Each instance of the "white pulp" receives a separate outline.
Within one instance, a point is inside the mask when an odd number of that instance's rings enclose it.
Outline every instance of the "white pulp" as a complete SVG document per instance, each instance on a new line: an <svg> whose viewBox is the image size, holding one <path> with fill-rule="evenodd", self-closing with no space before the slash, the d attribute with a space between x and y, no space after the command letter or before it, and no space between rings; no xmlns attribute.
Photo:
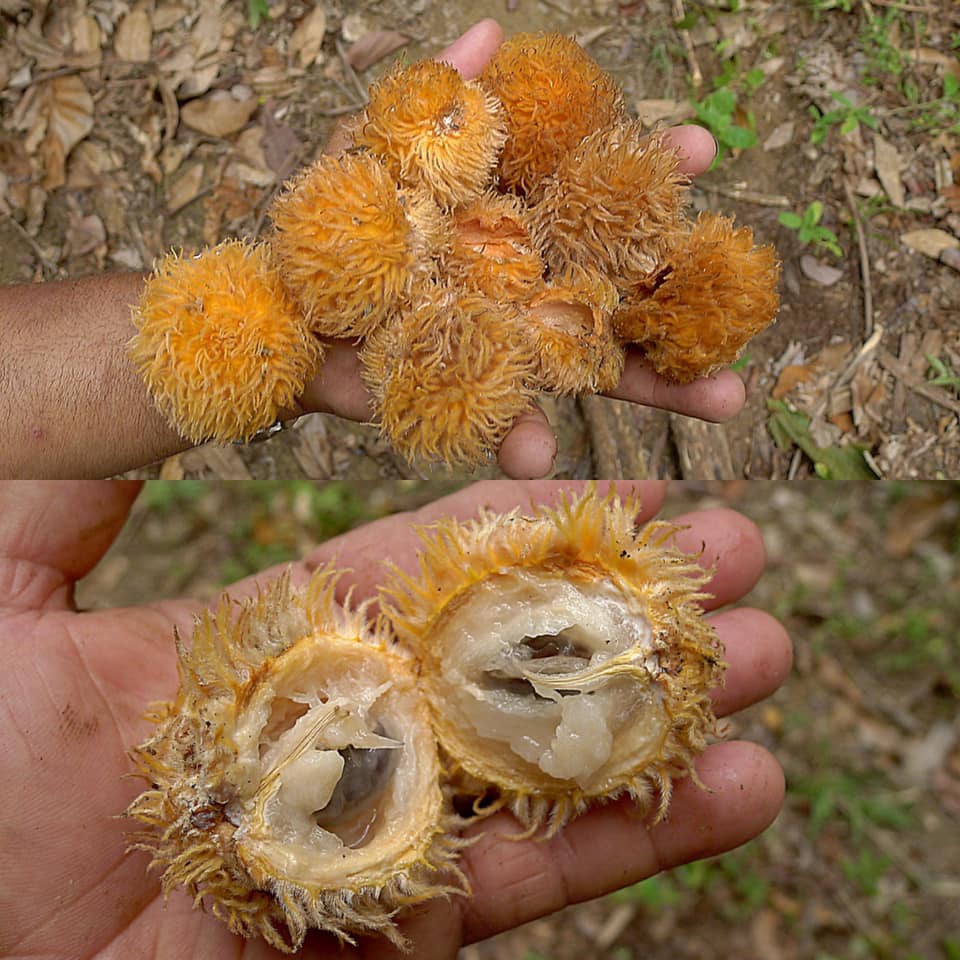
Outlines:
<svg viewBox="0 0 960 960"><path fill-rule="evenodd" d="M663 694L654 681L660 670L649 623L612 582L602 581L582 586L568 580L512 571L509 575L481 585L445 627L456 639L446 639L446 649L457 653L444 658L444 676L460 710L482 737L503 741L518 755L554 778L575 780L584 787L611 756L616 732L646 706L658 714ZM577 677L628 651L627 662L643 668L649 680L619 674L585 681ZM525 639L553 637L556 654L537 657ZM560 681L558 675L575 675Z"/></svg>

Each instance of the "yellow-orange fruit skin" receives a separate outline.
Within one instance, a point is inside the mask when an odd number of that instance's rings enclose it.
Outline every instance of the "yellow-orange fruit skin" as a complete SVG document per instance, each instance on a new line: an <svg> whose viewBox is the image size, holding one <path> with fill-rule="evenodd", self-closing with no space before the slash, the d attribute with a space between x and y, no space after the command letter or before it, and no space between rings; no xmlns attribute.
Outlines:
<svg viewBox="0 0 960 960"><path fill-rule="evenodd" d="M623 117L623 101L618 85L574 40L559 34L520 33L509 39L502 45L481 74L480 81L503 105L506 116L507 140L500 155L499 168L500 183L507 189L529 195L545 177L556 170L562 158L587 135L617 122Z"/></svg>
<svg viewBox="0 0 960 960"><path fill-rule="evenodd" d="M582 268L570 268L528 300L521 313L521 322L527 335L531 338L537 362L536 386L562 394L596 393L612 389L619 383L625 361L625 349L613 332L611 322L613 311L619 303L619 297L613 284L599 272Z"/></svg>
<svg viewBox="0 0 960 960"><path fill-rule="evenodd" d="M191 258L169 253L155 268L131 317L137 330L127 349L159 410L181 435L195 443L211 440L223 443L247 439L275 422L281 410L291 407L322 360L323 350L272 269L265 248L236 241L226 241Z"/></svg>
<svg viewBox="0 0 960 960"><path fill-rule="evenodd" d="M619 287L628 286L658 269L665 249L665 235L677 230L682 223L685 177L680 171L676 152L666 147L659 135L644 137L639 123L632 121L591 134L562 160L554 176L549 179L531 213L534 235L549 267L558 272L571 262L604 271Z"/></svg>
<svg viewBox="0 0 960 960"><path fill-rule="evenodd" d="M695 774L692 764L717 728L709 693L724 681L723 645L703 614L704 585L709 576L693 556L682 553L672 542L679 528L659 521L636 529L637 499L618 500L591 489L580 498L562 498L557 506L537 505L530 516L518 509L502 517L486 511L473 521L445 520L421 531L420 568L411 574L397 569L382 591L381 607L401 641L410 646L420 659L420 683L434 715L434 727L452 770L468 787L496 784L502 801L531 832L544 827L550 835L593 803L629 794L642 812L667 813L674 778ZM635 692L613 718L614 734L608 756L590 776L579 780L550 773L503 741L508 724L521 741L537 736L537 712L563 706L574 697L558 697L553 705L531 689L525 695L498 683L498 671L513 662L525 640L547 641L566 622L565 631L597 632L596 645L607 650L582 669L591 679L578 687L575 667L557 663L568 675L561 689L600 698L607 683ZM592 620L604 620L604 610L616 609L628 631L631 620L644 638L619 644ZM473 708L485 700L501 717L487 729ZM527 721L509 710L518 700L530 708ZM505 628L482 659L487 635ZM577 617L567 599L577 594L584 604Z"/></svg>
<svg viewBox="0 0 960 960"><path fill-rule="evenodd" d="M489 461L516 417L530 407L532 392L527 384L534 363L511 311L474 292L436 283L419 289L415 298L365 341L360 354L363 380L372 393L376 417L393 448L410 461L417 459L473 466Z"/></svg>
<svg viewBox="0 0 960 960"><path fill-rule="evenodd" d="M381 158L394 177L401 183L426 187L441 205L448 208L468 201L482 192L489 183L505 136L501 105L475 82L465 80L450 64L426 60L407 66L398 66L371 88L369 102L360 121L355 126L354 143Z"/></svg>
<svg viewBox="0 0 960 960"><path fill-rule="evenodd" d="M641 347L649 364L661 375L676 382L687 382L711 373L737 359L747 342L775 320L779 302L777 287L779 265L772 245L754 246L751 228L735 227L732 219L705 212L667 255L662 276L655 279L648 288L640 284L613 315L616 335Z"/></svg>
<svg viewBox="0 0 960 960"><path fill-rule="evenodd" d="M285 285L303 309L315 334L332 337L366 336L394 308L400 296L410 288L418 266L417 236L389 172L372 156L346 154L339 157L325 156L299 174L275 201L270 214L275 227L271 242L273 253Z"/></svg>
<svg viewBox="0 0 960 960"><path fill-rule="evenodd" d="M453 211L450 250L444 261L445 269L462 284L499 302L511 303L528 300L540 288L545 266L530 234L527 212L520 198L488 191L482 196Z"/></svg>

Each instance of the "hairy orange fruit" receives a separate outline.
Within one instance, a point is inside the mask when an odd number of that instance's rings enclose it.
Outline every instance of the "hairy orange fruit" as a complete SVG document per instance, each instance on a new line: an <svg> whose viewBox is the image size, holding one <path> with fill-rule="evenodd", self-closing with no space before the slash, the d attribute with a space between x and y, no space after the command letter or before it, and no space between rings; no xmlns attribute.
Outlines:
<svg viewBox="0 0 960 960"><path fill-rule="evenodd" d="M652 273L659 266L665 246L665 235L682 224L684 175L679 170L677 152L665 147L659 135L644 137L637 121L594 132L561 161L555 175L545 184L541 198L532 210L533 231L550 269L561 270L570 262L592 267L607 273L618 285L629 284Z"/></svg>
<svg viewBox="0 0 960 960"><path fill-rule="evenodd" d="M452 464L478 465L492 456L516 417L530 406L532 393L526 384L534 363L512 312L480 294L444 285L429 285L417 291L417 297L366 340L361 351L362 377L373 395L376 415L391 446L409 460L420 458Z"/></svg>
<svg viewBox="0 0 960 960"><path fill-rule="evenodd" d="M244 440L275 422L281 409L291 406L321 362L324 349L310 333L307 324L271 268L265 248L236 241L226 241L195 256L167 255L155 268L131 317L138 331L127 349L160 411L181 435L193 442Z"/></svg>
<svg viewBox="0 0 960 960"><path fill-rule="evenodd" d="M667 255L662 272L648 283L638 284L614 315L614 330L625 340L639 344L656 373L678 382L687 382L710 373L736 360L746 343L775 320L779 301L777 290L779 265L772 245L754 247L752 230L747 227L734 228L733 220L716 214L702 213L690 231L679 237Z"/></svg>
<svg viewBox="0 0 960 960"><path fill-rule="evenodd" d="M399 65L371 88L369 103L355 129L355 145L367 148L382 159L394 177L402 183L426 187L442 206L451 207L477 196L489 183L505 134L500 104L475 82L465 80L451 65L431 60L425 60L409 66Z"/></svg>
<svg viewBox="0 0 960 960"><path fill-rule="evenodd" d="M224 597L217 609L198 618L189 646L177 638L179 686L175 699L154 709L155 733L131 752L139 772L150 784L125 812L143 825L132 846L151 852L165 896L182 884L197 906L208 909L238 935L262 937L275 948L292 953L301 947L308 929L322 929L351 944L363 934L381 934L403 950L410 948L392 918L405 905L462 891L466 880L454 864L461 842L454 833L457 823L440 782L439 758L427 708L418 691L415 662L391 644L384 630L367 622L363 608L341 608L333 598L338 574L327 566L316 572L304 592L292 589L287 575L239 605Z"/></svg>
<svg viewBox="0 0 960 960"><path fill-rule="evenodd" d="M629 794L642 811L667 812L673 779L693 773L693 763L716 728L709 692L723 681L722 644L703 613L703 588L710 574L670 542L680 528L661 522L636 529L637 498L621 501L593 490L578 499L564 499L555 510L540 504L529 517L518 510L501 517L488 512L472 522L445 521L423 531L419 570L411 576L396 569L381 604L400 640L412 646L420 660L419 683L433 713L434 729L455 770L471 785L496 784L502 801L532 831L544 826L551 834L593 802Z"/></svg>
<svg viewBox="0 0 960 960"><path fill-rule="evenodd" d="M465 285L501 302L525 301L540 287L545 265L530 235L527 211L519 197L489 192L459 208L453 213L452 247L446 262L447 269Z"/></svg>
<svg viewBox="0 0 960 960"><path fill-rule="evenodd" d="M333 337L364 336L378 325L410 287L427 242L417 231L387 170L372 156L347 154L340 157L325 156L299 174L272 206L271 215L275 228L271 244L285 284L302 307L315 334Z"/></svg>
<svg viewBox="0 0 960 960"><path fill-rule="evenodd" d="M536 383L542 388L560 393L595 393L611 389L619 382L625 361L625 350L613 333L611 323L612 312L619 302L616 288L604 275L594 270L572 267L553 280L531 299L522 311L522 321L526 334L531 338L538 367Z"/></svg>
<svg viewBox="0 0 960 960"><path fill-rule="evenodd" d="M619 121L623 115L622 97L618 86L574 40L559 34L520 33L507 40L498 50L481 75L480 81L503 105L506 115L507 140L500 155L499 173L502 186L527 194L532 192L543 178L555 171L562 158L590 133Z"/></svg>

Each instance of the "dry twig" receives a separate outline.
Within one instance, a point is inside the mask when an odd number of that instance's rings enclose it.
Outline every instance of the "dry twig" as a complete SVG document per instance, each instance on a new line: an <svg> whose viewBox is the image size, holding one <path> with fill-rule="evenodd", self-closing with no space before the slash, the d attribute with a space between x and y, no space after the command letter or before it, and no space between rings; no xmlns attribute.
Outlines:
<svg viewBox="0 0 960 960"><path fill-rule="evenodd" d="M860 266L864 299L864 313L865 321L864 336L870 339L873 329L873 306L872 287L867 247L862 223L850 183L845 178L844 183L844 189L855 227L858 243Z"/></svg>

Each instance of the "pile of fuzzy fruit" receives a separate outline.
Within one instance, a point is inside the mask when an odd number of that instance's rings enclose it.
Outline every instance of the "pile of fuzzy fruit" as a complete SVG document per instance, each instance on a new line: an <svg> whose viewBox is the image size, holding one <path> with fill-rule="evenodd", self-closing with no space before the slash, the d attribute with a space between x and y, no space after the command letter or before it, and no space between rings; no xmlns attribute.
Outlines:
<svg viewBox="0 0 960 960"><path fill-rule="evenodd" d="M511 424L542 391L580 395L610 390L621 378L627 347L639 350L653 370L676 382L690 381L735 360L749 339L770 324L776 316L778 265L772 246L754 246L752 231L716 214L685 217L685 178L676 152L625 114L620 88L574 41L557 34L519 35L504 43L477 81L465 81L452 66L430 60L397 67L371 88L367 108L351 123L352 146L339 156L326 155L289 182L270 210L273 230L264 243L227 241L191 257L171 254L157 265L136 308L130 353L159 409L182 435L195 442L244 440L277 421L323 364L325 337L357 340L362 371L382 433L403 457L472 465L493 455Z"/></svg>

